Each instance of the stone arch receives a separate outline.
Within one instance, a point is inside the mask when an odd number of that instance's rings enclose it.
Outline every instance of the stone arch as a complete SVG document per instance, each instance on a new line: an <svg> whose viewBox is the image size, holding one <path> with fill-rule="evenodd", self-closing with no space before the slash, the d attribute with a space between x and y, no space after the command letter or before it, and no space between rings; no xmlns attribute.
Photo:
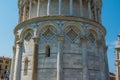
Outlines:
<svg viewBox="0 0 120 80"><path fill-rule="evenodd" d="M95 43L98 39L98 34L96 30L94 29L89 29L88 32L88 41L91 43Z"/></svg>
<svg viewBox="0 0 120 80"><path fill-rule="evenodd" d="M89 32L89 34L93 34L93 35L97 40L98 36L97 32L92 29L90 29Z"/></svg>
<svg viewBox="0 0 120 80"><path fill-rule="evenodd" d="M34 33L33 29L29 27L27 27L23 29L21 33L20 38L22 41L26 38L24 37L27 36L29 32L32 36L30 37L33 37Z"/></svg>
<svg viewBox="0 0 120 80"><path fill-rule="evenodd" d="M73 22L71 23L67 23L63 28L64 33L66 37L67 37L72 41L76 40L78 37L84 34L83 31L82 27L78 24Z"/></svg>
<svg viewBox="0 0 120 80"><path fill-rule="evenodd" d="M66 22L64 26L63 27L64 32L65 30L68 26L73 26L79 29L80 33L79 35L84 35L85 33L83 28L79 23L73 22L68 22L67 24Z"/></svg>
<svg viewBox="0 0 120 80"><path fill-rule="evenodd" d="M37 36L39 36L41 30L47 26L53 26L58 32L57 24L50 22L45 22L41 24L40 24L37 30Z"/></svg>
<svg viewBox="0 0 120 80"><path fill-rule="evenodd" d="M100 34L97 29L92 27L88 27L87 31L88 29L88 34L92 33L93 35L94 33L95 38L98 39L100 38L100 35L98 34Z"/></svg>
<svg viewBox="0 0 120 80"><path fill-rule="evenodd" d="M45 37L48 41L50 38L53 38L51 37L56 35L58 30L56 25L55 25L51 23L42 23L44 24L40 24L42 25L38 28L37 35L41 37Z"/></svg>

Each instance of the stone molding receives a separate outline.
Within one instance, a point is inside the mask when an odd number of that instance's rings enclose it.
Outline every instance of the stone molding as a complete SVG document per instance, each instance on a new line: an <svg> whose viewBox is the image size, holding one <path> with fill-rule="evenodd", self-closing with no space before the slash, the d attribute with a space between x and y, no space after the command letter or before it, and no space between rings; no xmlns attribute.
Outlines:
<svg viewBox="0 0 120 80"><path fill-rule="evenodd" d="M19 30L22 26L23 28L23 25L35 22L36 22L40 21L38 22L42 21L46 21L53 20L51 21L56 20L61 20L70 21L83 22L87 24L94 25L92 26L96 26L101 29L99 30L102 30L103 34L106 35L106 29L102 26L103 25L95 21L93 21L89 19L80 17L74 17L60 16L45 16L43 17L39 17L33 18L18 24L15 28L14 30L14 34L18 33L17 32L17 30Z"/></svg>

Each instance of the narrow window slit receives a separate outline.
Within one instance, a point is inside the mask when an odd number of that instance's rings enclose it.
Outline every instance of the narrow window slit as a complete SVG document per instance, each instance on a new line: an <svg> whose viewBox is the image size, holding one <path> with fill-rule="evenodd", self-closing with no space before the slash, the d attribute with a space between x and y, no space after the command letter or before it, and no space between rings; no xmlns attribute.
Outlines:
<svg viewBox="0 0 120 80"><path fill-rule="evenodd" d="M46 47L46 57L50 57L50 46L48 44Z"/></svg>

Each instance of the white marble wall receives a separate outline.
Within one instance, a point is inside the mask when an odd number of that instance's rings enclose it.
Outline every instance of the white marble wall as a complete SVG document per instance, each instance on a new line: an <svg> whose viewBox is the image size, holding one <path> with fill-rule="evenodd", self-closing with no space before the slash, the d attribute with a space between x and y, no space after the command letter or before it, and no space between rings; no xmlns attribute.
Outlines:
<svg viewBox="0 0 120 80"><path fill-rule="evenodd" d="M100 54L105 54L103 48L99 49L97 42L97 41L102 39L104 35L103 34L101 28L81 22L71 21L62 21L56 20L54 21L43 21L45 22L38 21L37 26L35 24L31 23L26 24L22 27L18 29L18 34L20 34L21 38L22 41L23 39L22 48L22 52L21 67L19 67L21 70L19 76L20 76L20 80L32 80L31 78L32 74L33 56L33 40L32 38L33 36L37 36L40 38L39 41L38 46L39 44L39 49L37 59L38 57L37 76L37 80L105 80L107 79L102 79L103 75L101 75L102 73L108 76L107 73L108 71L106 66L100 66L101 62L102 62L106 61L104 65L107 65L106 57L103 58ZM27 68L28 74L26 75L24 75L25 57L28 57L28 70ZM46 50L45 50L47 45L51 46L50 47L50 57L46 57ZM27 37L26 36L29 30L32 36L32 37ZM94 38L89 38L89 34L92 33L94 36ZM101 68L106 70L106 72L102 71ZM90 43L89 39L93 41L90 41L95 43ZM94 41L92 40L95 39ZM104 42L103 43L105 46ZM29 28L28 26L29 24Z"/></svg>
<svg viewBox="0 0 120 80"><path fill-rule="evenodd" d="M98 22L101 22L101 15L100 17L101 13L100 11L101 9L101 5L99 4L101 4L98 0L98 3L96 0L96 2L92 0L92 3L91 1L83 0L59 0L61 1L57 0L43 0L33 1L29 2L29 1L30 0L26 1L24 5L22 4L18 6L20 7L19 10L19 17L20 22L22 22L29 19L38 17L49 16L68 16L81 17L94 20ZM25 17L26 13L28 15L26 19ZM97 4L99 5L94 5ZM20 2L18 3L20 4ZM99 12L98 10L99 8Z"/></svg>

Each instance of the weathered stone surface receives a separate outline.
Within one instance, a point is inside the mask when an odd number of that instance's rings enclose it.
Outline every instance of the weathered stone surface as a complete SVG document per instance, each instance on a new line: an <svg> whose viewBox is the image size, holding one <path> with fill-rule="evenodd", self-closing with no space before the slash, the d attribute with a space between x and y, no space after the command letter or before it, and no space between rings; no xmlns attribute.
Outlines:
<svg viewBox="0 0 120 80"><path fill-rule="evenodd" d="M105 39L106 32L105 28L100 24L101 20L101 10L101 4L100 0L95 1L93 0L87 0L89 1L83 0L19 0L19 9L20 15L19 19L20 24L16 27L14 31L15 35L15 43L19 40L20 40L24 43L18 48L16 48L15 57L15 68L14 72L19 74L14 74L13 79L14 80L109 80L108 76L108 66L107 57L106 55L104 37ZM97 42L99 41L97 40L102 40L101 44ZM18 66L17 64L18 61L20 66ZM19 75L18 79L15 78Z"/></svg>

